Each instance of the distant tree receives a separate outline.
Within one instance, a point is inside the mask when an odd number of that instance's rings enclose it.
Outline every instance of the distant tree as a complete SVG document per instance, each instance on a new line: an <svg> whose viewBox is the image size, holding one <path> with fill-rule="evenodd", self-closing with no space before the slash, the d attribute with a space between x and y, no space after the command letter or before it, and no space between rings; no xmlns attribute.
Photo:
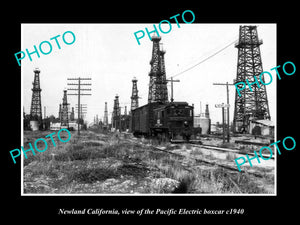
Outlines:
<svg viewBox="0 0 300 225"><path fill-rule="evenodd" d="M23 116L23 120L24 130L31 130L30 125L30 114L25 114L24 112Z"/></svg>
<svg viewBox="0 0 300 225"><path fill-rule="evenodd" d="M54 122L56 119L54 115L50 115L49 118L50 122Z"/></svg>

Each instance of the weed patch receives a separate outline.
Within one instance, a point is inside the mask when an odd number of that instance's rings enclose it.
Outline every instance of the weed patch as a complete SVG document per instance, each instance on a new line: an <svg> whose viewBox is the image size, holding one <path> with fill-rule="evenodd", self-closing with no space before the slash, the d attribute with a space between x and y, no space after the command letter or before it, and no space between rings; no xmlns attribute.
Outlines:
<svg viewBox="0 0 300 225"><path fill-rule="evenodd" d="M71 182L73 180L84 183L92 183L98 181L103 181L110 178L114 178L119 177L119 174L115 171L111 169L107 168L92 168L90 169L85 169L69 174L68 178Z"/></svg>
<svg viewBox="0 0 300 225"><path fill-rule="evenodd" d="M80 171L72 172L68 173L68 178L69 182L73 181L74 180L83 183L93 183L97 181L104 181L107 179L113 178L117 179L121 177L122 176L132 176L135 178L142 178L146 176L147 174L147 169L143 167L135 165L128 164L124 164L116 168L109 167L101 168L85 168L78 170Z"/></svg>

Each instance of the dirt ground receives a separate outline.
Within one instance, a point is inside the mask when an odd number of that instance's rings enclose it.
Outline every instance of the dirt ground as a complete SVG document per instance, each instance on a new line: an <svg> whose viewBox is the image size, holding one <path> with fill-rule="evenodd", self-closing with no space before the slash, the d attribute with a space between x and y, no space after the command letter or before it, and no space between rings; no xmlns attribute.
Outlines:
<svg viewBox="0 0 300 225"><path fill-rule="evenodd" d="M182 154L182 156L174 155L155 150L150 140L133 138L130 134L121 134L113 133L105 134L95 131L83 131L80 137L73 131L70 142L64 143L60 142L55 137L56 147L49 146L47 151L31 155L26 160L23 156L23 174L24 178L23 187L24 194L175 194L179 193L188 194L274 194L274 166L262 167L258 165L249 169L257 171L263 176L257 177L250 174L231 171L212 165L197 162L195 158L231 164L233 158L240 156L216 152L191 146L187 144L175 145L168 143L161 144L159 147ZM33 143L38 138L43 137L52 132L35 132L25 131L24 136L24 144ZM203 140L212 142L215 140Z"/></svg>

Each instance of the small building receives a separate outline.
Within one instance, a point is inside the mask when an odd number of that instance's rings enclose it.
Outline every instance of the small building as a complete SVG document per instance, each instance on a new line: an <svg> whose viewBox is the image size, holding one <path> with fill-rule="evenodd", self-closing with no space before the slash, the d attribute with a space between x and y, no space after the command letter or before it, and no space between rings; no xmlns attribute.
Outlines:
<svg viewBox="0 0 300 225"><path fill-rule="evenodd" d="M50 130L60 130L61 129L60 126L61 128L61 123L59 122L50 122Z"/></svg>
<svg viewBox="0 0 300 225"><path fill-rule="evenodd" d="M60 122L50 122L50 130L59 130L63 128L64 128L66 127L62 127ZM78 126L77 122L73 121L75 122L69 122L69 130L78 130ZM80 129L84 128L83 127L82 123L81 125L80 123Z"/></svg>
<svg viewBox="0 0 300 225"><path fill-rule="evenodd" d="M73 121L69 122L69 130L78 130L78 125L76 121ZM80 124L80 129L82 129L82 124Z"/></svg>
<svg viewBox="0 0 300 225"><path fill-rule="evenodd" d="M250 119L249 122L249 130L251 134L258 135L269 136L267 135L274 136L274 122L270 120L262 119L264 120L256 120Z"/></svg>
<svg viewBox="0 0 300 225"><path fill-rule="evenodd" d="M200 126L201 130L201 134L210 134L211 130L211 119L204 117L198 116L194 116L194 128L199 128Z"/></svg>

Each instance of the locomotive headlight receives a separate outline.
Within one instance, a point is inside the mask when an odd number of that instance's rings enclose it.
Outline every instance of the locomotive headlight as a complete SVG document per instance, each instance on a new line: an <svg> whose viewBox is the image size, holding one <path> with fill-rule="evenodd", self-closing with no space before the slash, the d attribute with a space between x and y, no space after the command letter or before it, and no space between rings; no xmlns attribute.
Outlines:
<svg viewBox="0 0 300 225"><path fill-rule="evenodd" d="M188 122L186 121L184 121L184 127L188 127Z"/></svg>

